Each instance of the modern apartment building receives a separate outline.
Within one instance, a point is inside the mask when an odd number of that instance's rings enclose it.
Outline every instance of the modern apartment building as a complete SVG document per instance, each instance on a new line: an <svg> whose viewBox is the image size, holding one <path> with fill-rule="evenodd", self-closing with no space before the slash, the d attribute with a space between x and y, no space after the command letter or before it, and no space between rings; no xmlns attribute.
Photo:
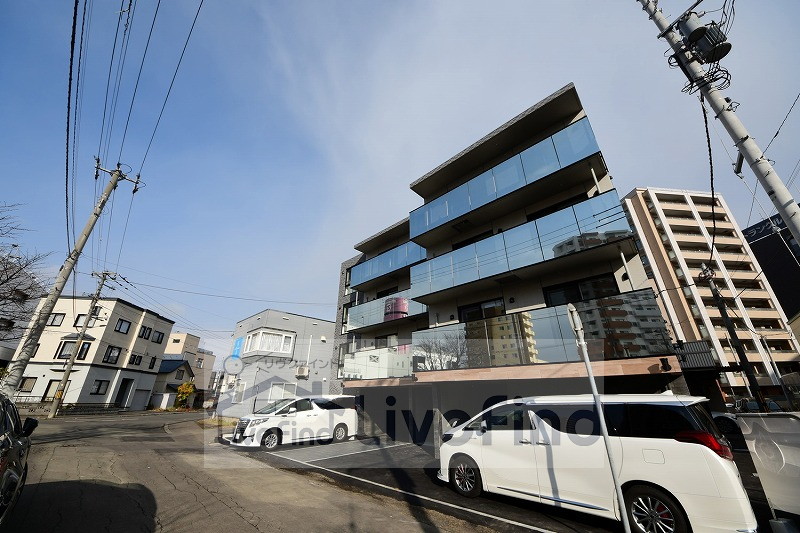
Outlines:
<svg viewBox="0 0 800 533"><path fill-rule="evenodd" d="M476 413L487 404L519 395L590 392L586 374L567 315L567 303L575 304L583 323L594 372L604 392L655 392L684 386L667 330L637 251L633 235L576 89L570 84L516 117L411 184L424 203L403 220L354 245L360 254L342 264L335 344L339 380L344 391L362 396L364 410L375 425L399 439L429 442L439 426L440 413L448 421Z"/></svg>
<svg viewBox="0 0 800 533"><path fill-rule="evenodd" d="M164 359L183 359L189 363L193 371L195 385L201 395L210 395L212 388L212 374L216 359L213 352L199 347L200 337L184 332L173 332L170 336L165 348Z"/></svg>
<svg viewBox="0 0 800 533"><path fill-rule="evenodd" d="M62 296L50 315L36 351L25 370L15 398L18 402L29 403L52 400L84 321L89 320L87 333L82 342L63 399L63 404L113 404L133 410L142 410L146 408L165 348L165 343L175 322L156 313L118 298L101 298L91 310L91 298ZM39 301L36 313L41 308L44 298ZM18 357L21 348L17 347L14 357Z"/></svg>
<svg viewBox="0 0 800 533"><path fill-rule="evenodd" d="M327 394L330 386L329 379L331 362L329 342L334 336L334 322L272 309L268 309L237 322L234 335L233 355L225 360L228 364L232 358L240 359L241 365L224 364L226 374L222 381L222 389L217 406L217 411L221 416L241 417L265 406L272 400L298 396Z"/></svg>
<svg viewBox="0 0 800 533"><path fill-rule="evenodd" d="M780 394L776 375L797 372L800 368L799 344L788 325L788 321L774 292L751 248L722 197L705 192L650 188L637 188L624 198L625 207L640 238L639 245L644 256L648 276L654 281L673 337L678 341L708 341L712 347L716 369L719 373L719 386L725 394L748 395L747 386L720 312L714 301L708 282L700 279L701 265L705 264L715 271L715 283L720 290L736 331L761 385L767 393Z"/></svg>

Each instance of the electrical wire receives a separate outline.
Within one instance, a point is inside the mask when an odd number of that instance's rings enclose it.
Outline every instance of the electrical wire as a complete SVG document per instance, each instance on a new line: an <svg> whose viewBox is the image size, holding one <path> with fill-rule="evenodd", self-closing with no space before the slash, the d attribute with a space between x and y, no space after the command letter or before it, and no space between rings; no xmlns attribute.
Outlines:
<svg viewBox="0 0 800 533"><path fill-rule="evenodd" d="M773 142L777 137L792 111L800 98L800 92L795 99L789 109L789 110L781 123L770 141L767 146L762 153L762 157L764 156Z"/></svg>
<svg viewBox="0 0 800 533"><path fill-rule="evenodd" d="M317 306L336 306L336 303L303 302L291 301L281 301L265 299L246 297L224 295L198 292L147 284L139 282L135 282L137 286L154 288L169 291L202 296L224 299L280 304L304 305Z"/></svg>
<svg viewBox="0 0 800 533"><path fill-rule="evenodd" d="M73 18L70 45L69 67L68 80L68 96L66 114L66 135L65 158L65 212L66 224L67 246L67 254L71 253L72 247L71 241L70 220L70 146L71 121L72 99L73 73L74 57L77 28L78 15L80 0L74 0Z"/></svg>
<svg viewBox="0 0 800 533"><path fill-rule="evenodd" d="M713 254L715 247L715 242L717 230L716 221L716 214L715 209L717 201L714 184L714 170L712 153L712 149L709 131L707 111L705 105L705 99L701 92L700 96L700 100L704 123L707 146L710 174L710 185L712 201L711 203L712 225L712 235L709 259L709 267L713 262Z"/></svg>
<svg viewBox="0 0 800 533"><path fill-rule="evenodd" d="M186 50L202 7L204 0L201 0L199 4L193 21L174 72L167 92L146 150L140 166L138 174L140 174L145 163L150 150L166 106Z"/></svg>
<svg viewBox="0 0 800 533"><path fill-rule="evenodd" d="M115 76L115 81L111 105L109 126L107 132L107 136L103 159L108 160L108 153L110 149L112 136L120 90L122 86L122 78L127 57L127 53L135 12L136 3L132 0L129 0L125 25L124 27L119 59L117 63L117 70Z"/></svg>

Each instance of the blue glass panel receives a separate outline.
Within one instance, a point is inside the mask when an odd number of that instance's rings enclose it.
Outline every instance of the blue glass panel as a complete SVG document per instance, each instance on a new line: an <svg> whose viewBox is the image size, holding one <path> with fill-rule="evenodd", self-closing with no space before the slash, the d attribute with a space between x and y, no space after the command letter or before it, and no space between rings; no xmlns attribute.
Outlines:
<svg viewBox="0 0 800 533"><path fill-rule="evenodd" d="M509 268L514 269L534 264L543 261L543 256L536 227L534 222L530 222L521 226L505 231L503 235L506 247L506 251Z"/></svg>
<svg viewBox="0 0 800 533"><path fill-rule="evenodd" d="M555 134L552 138L562 168L567 166L588 156L599 151L599 149L590 125L588 119L584 118Z"/></svg>
<svg viewBox="0 0 800 533"><path fill-rule="evenodd" d="M428 209L428 228L434 228L448 219L447 206L447 201L445 196L436 199L426 204Z"/></svg>
<svg viewBox="0 0 800 533"><path fill-rule="evenodd" d="M551 214L535 221L541 244L544 259L550 259L557 256L560 249L569 241L577 236L579 232L573 209L569 208L552 214Z"/></svg>
<svg viewBox="0 0 800 533"><path fill-rule="evenodd" d="M521 154L521 158L527 183L529 184L560 169L559 161L553 143L552 138L548 138L525 150Z"/></svg>
<svg viewBox="0 0 800 533"><path fill-rule="evenodd" d="M454 285L458 285L474 281L478 279L478 267L475 248L474 244L456 250L451 253L453 263Z"/></svg>
<svg viewBox="0 0 800 533"><path fill-rule="evenodd" d="M371 262L367 261L356 265L351 268L351 285L356 285L363 282L369 278L371 271Z"/></svg>
<svg viewBox="0 0 800 533"><path fill-rule="evenodd" d="M430 292L436 292L453 286L452 254L448 253L433 259L429 262L431 266L430 277L431 277Z"/></svg>
<svg viewBox="0 0 800 533"><path fill-rule="evenodd" d="M448 215L448 220L451 220L461 215L470 211L470 201L468 187L466 183L447 193Z"/></svg>
<svg viewBox="0 0 800 533"><path fill-rule="evenodd" d="M424 259L426 254L424 248L413 242L406 243L408 265Z"/></svg>
<svg viewBox="0 0 800 533"><path fill-rule="evenodd" d="M526 183L521 161L519 155L517 155L491 169L494 177L498 197L509 193L524 186Z"/></svg>
<svg viewBox="0 0 800 533"><path fill-rule="evenodd" d="M485 278L500 273L508 271L508 264L506 256L503 234L498 234L494 236L475 243L475 250L477 255L479 276Z"/></svg>
<svg viewBox="0 0 800 533"><path fill-rule="evenodd" d="M467 183L470 198L471 208L473 209L490 202L495 199L497 195L495 187L494 177L491 170L474 178Z"/></svg>
<svg viewBox="0 0 800 533"><path fill-rule="evenodd" d="M581 233L600 232L607 234L607 238L616 238L625 236L631 232L628 222L617 195L615 191L610 191L573 207L575 211Z"/></svg>
<svg viewBox="0 0 800 533"><path fill-rule="evenodd" d="M427 231L427 206L422 206L412 211L411 211L409 216L410 236L413 238Z"/></svg>
<svg viewBox="0 0 800 533"><path fill-rule="evenodd" d="M412 266L410 270L410 278L411 284L410 293L410 297L413 298L428 294L431 292L430 273L431 262L429 261Z"/></svg>
<svg viewBox="0 0 800 533"><path fill-rule="evenodd" d="M566 306L538 309L531 312L535 337L536 357L538 361L548 363L573 361L578 360L575 337L567 316Z"/></svg>

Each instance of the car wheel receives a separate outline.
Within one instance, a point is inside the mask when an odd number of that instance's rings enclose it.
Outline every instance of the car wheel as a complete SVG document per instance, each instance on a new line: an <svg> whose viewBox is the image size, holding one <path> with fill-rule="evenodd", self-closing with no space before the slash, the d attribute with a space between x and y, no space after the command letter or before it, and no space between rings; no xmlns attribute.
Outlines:
<svg viewBox="0 0 800 533"><path fill-rule="evenodd" d="M473 498L478 496L482 490L482 484L481 475L478 467L472 459L466 456L459 456L451 461L450 468L450 480L455 491L462 496Z"/></svg>
<svg viewBox="0 0 800 533"><path fill-rule="evenodd" d="M630 488L624 493L626 510L632 531L640 533L687 533L691 531L683 509L671 495L655 487L639 485Z"/></svg>
<svg viewBox="0 0 800 533"><path fill-rule="evenodd" d="M347 426L343 424L339 424L334 428L333 435L333 442L342 442L348 439L348 433Z"/></svg>
<svg viewBox="0 0 800 533"><path fill-rule="evenodd" d="M261 442L262 446L268 450L274 449L280 444L281 440L280 435L277 431L273 430L268 430L264 435Z"/></svg>

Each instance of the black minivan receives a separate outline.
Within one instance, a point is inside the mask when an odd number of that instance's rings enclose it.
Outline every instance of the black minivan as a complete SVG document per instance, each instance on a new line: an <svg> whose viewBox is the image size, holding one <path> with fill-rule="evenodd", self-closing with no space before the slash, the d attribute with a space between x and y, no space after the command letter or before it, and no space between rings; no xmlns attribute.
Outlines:
<svg viewBox="0 0 800 533"><path fill-rule="evenodd" d="M0 527L6 522L24 486L27 475L27 461L31 442L29 437L38 425L38 419L27 417L24 423L21 422L17 408L8 397L0 392Z"/></svg>

